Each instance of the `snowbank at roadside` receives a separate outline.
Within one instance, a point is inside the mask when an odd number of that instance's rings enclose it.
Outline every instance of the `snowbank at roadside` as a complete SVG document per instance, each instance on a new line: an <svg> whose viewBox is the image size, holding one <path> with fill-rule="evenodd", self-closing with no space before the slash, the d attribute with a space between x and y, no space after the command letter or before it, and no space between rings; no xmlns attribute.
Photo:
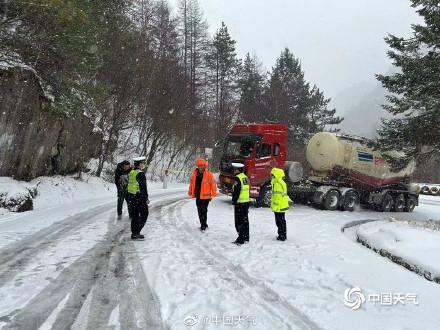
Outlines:
<svg viewBox="0 0 440 330"><path fill-rule="evenodd" d="M83 174L80 179L75 177L67 176L41 177L30 182L36 181L38 194L34 201L34 208L37 209L44 208L50 206L54 206L78 200L78 201L98 198L110 196L116 196L116 189L114 184L97 177Z"/></svg>
<svg viewBox="0 0 440 330"><path fill-rule="evenodd" d="M440 231L432 230L418 226L412 226L407 223L391 222L372 222L360 226L357 231L358 240L367 245L374 250L409 269L429 279L440 283L440 265L437 258L440 254Z"/></svg>
<svg viewBox="0 0 440 330"><path fill-rule="evenodd" d="M40 177L29 182L18 181L8 177L0 177L0 209L0 214L6 213L5 209L13 212L26 211L34 209L40 209L83 200L94 199L115 195L116 194L114 184L107 182L100 178L83 174L80 178L68 176Z"/></svg>

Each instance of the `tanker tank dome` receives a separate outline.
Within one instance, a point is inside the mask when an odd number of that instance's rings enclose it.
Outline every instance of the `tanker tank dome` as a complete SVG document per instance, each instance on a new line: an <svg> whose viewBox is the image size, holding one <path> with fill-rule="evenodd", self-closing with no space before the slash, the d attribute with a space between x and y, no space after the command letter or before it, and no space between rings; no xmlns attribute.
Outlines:
<svg viewBox="0 0 440 330"><path fill-rule="evenodd" d="M336 135L328 132L321 132L314 135L310 140L307 146L306 153L306 158L312 168L316 172L326 172L332 170L333 166L337 163L339 157L340 151L340 143Z"/></svg>

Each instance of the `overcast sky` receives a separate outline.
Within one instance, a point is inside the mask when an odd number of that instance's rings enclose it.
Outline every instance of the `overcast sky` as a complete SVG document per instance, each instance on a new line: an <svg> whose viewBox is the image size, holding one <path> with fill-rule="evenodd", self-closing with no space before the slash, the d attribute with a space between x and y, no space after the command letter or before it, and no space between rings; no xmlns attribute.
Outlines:
<svg viewBox="0 0 440 330"><path fill-rule="evenodd" d="M374 83L374 74L388 71L390 63L386 56L387 47L383 39L388 32L401 36L408 36L410 32L410 25L418 21L418 17L408 0L199 0L213 34L224 20L232 36L237 42L237 51L241 57L247 52L256 54L268 71L284 47L288 47L300 59L308 81L317 84L325 93L326 97L333 97L339 92L360 82L367 81ZM173 4L179 0L171 0Z"/></svg>

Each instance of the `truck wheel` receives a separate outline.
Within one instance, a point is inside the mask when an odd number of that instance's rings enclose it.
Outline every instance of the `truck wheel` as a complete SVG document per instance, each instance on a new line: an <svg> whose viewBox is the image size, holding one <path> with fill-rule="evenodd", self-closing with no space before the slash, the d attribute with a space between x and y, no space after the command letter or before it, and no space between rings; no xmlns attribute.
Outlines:
<svg viewBox="0 0 440 330"><path fill-rule="evenodd" d="M338 209L340 201L340 195L338 191L336 190L330 190L327 194L323 202L323 205L324 209L332 211Z"/></svg>
<svg viewBox="0 0 440 330"><path fill-rule="evenodd" d="M383 197L380 210L383 212L390 212L393 207L393 199L391 195L389 194L387 194Z"/></svg>
<svg viewBox="0 0 440 330"><path fill-rule="evenodd" d="M412 212L414 209L417 203L416 198L413 196L409 196L406 202L405 211L406 212Z"/></svg>
<svg viewBox="0 0 440 330"><path fill-rule="evenodd" d="M350 191L345 194L345 196L344 201L342 206L342 210L352 212L356 208L359 203L359 199L357 194L353 191Z"/></svg>
<svg viewBox="0 0 440 330"><path fill-rule="evenodd" d="M403 194L399 194L395 199L394 204L394 211L397 212L403 212L405 208L406 204L406 200L404 195Z"/></svg>
<svg viewBox="0 0 440 330"><path fill-rule="evenodd" d="M262 187L261 187L259 196L256 201L258 207L270 207L271 201L271 196L272 194L270 185L266 185Z"/></svg>

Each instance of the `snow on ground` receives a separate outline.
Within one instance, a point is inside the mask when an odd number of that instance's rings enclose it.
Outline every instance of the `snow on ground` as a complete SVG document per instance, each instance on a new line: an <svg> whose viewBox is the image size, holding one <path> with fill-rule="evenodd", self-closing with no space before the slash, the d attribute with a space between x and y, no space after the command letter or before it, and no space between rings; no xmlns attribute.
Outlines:
<svg viewBox="0 0 440 330"><path fill-rule="evenodd" d="M34 207L36 210L48 207L56 206L77 201L82 201L106 197L114 196L116 193L115 185L94 176L85 175L83 174L80 180L73 177L56 176L52 177L43 177L32 180L31 183L38 185L38 195L34 202Z"/></svg>
<svg viewBox="0 0 440 330"><path fill-rule="evenodd" d="M437 300L440 294L440 285L426 280L357 243L342 232L342 228L360 221L378 220L382 223L391 217L409 223L422 224L429 219L440 220L440 200L430 196L421 196L420 205L413 213L383 213L365 210L354 212L328 212L305 206L294 206L287 215L288 241L276 242L276 226L270 209L250 209L250 243L240 247L230 244L236 237L233 221L233 209L228 196L215 198L208 209L208 232L200 233L195 201L184 197L185 185L163 190L159 184L149 186L152 201L149 218L143 233L147 236L144 241L130 241L127 214L122 221L115 221L115 193L102 186L96 189L79 183L46 179L39 187L47 187L46 198L36 201L36 210L19 214L0 215L0 327L8 329L19 323L26 329L47 329L69 323L73 329L102 328L141 329L163 321L163 328L180 329L374 329L439 329L440 317L437 311ZM344 292L350 288L360 288L366 297L382 294L416 294L418 305L411 302L388 306L370 301L365 301L357 311L344 305Z"/></svg>
<svg viewBox="0 0 440 330"><path fill-rule="evenodd" d="M51 329L71 321L73 329L84 329L92 319L102 328L105 324L100 323L103 314L102 305L107 305L110 298L120 294L130 296L123 300L125 313L119 319L127 319L131 316L127 310L127 301L135 297L134 290L124 282L116 282L119 276L120 281L139 282L135 272L137 261L126 263L134 254L123 242L129 242L129 224L124 205L125 217L120 221L116 220L116 197L103 191L104 197L87 200L76 199L74 203L46 206L34 211L0 217L0 329ZM158 189L157 185L150 185L152 208L159 201L170 195L182 194L182 186L177 186L167 190ZM110 315L109 326L115 326L120 307L115 306ZM79 307L82 313L74 314ZM126 320L127 325L133 321ZM125 328L135 329L130 326Z"/></svg>
<svg viewBox="0 0 440 330"><path fill-rule="evenodd" d="M429 198L422 197L420 206L411 214L380 213L366 210L355 212L333 212L317 210L306 206L296 206L287 214L288 242L276 242L276 228L272 213L267 209L250 208L250 243L240 247L230 244L236 237L233 221L233 210L228 197L219 197L210 204L208 216L209 230L205 233L199 232L196 208L194 201L187 200L163 209L161 214L152 215L148 228L146 241L136 243L138 251L151 286L156 292L161 303L162 316L171 329L185 329L184 321L194 324L193 329L209 329L228 328L232 318L237 328L262 329L289 329L304 328L341 329L419 329L439 329L440 317L437 311L437 300L440 293L440 286L413 273L353 241L340 231L347 224L357 221L395 217L420 221L432 218L440 219L440 207ZM390 306L365 302L359 310L353 310L344 305L343 301L345 289L360 287L365 296L390 293L397 294L417 294L418 306L412 302Z"/></svg>
<svg viewBox="0 0 440 330"><path fill-rule="evenodd" d="M392 222L375 222L361 225L356 232L359 239L378 251L383 250L393 255L402 259L402 261L416 268L420 273L425 274L429 273L432 278L440 278L440 265L439 261L440 251L440 232L410 226L406 223Z"/></svg>
<svg viewBox="0 0 440 330"><path fill-rule="evenodd" d="M0 208L0 248L12 242L22 239L35 232L74 215L108 203L109 208L113 208L116 203L117 196L115 185L96 177L87 175L83 175L80 180L73 177L56 176L52 177L41 177L28 182L17 181L10 178L0 177L1 191L13 192L15 196L19 193L26 193L28 187L37 187L37 195L33 200L34 210L26 212L20 213L11 212L5 209ZM148 186L151 192L161 191L161 183L149 183ZM179 184L170 185L171 191L178 190Z"/></svg>
<svg viewBox="0 0 440 330"><path fill-rule="evenodd" d="M84 254L101 240L107 231L107 222L110 217L110 211L90 218L90 223L79 228L72 228L68 236L59 239L59 234L63 234L63 230L48 232L46 234L48 238L53 237L49 246L39 244L34 248L38 249L38 253L32 257L32 261L27 264L23 268L16 264L17 269L13 278L1 278L0 282L3 286L0 289L0 315L7 315L22 307L52 282L53 282L62 274L63 270L71 266L78 258ZM51 299L64 299L64 296L60 296L54 291ZM67 286L71 284L66 283Z"/></svg>
<svg viewBox="0 0 440 330"><path fill-rule="evenodd" d="M34 210L20 213L7 212L4 208L0 217L0 248L10 243L21 239L56 222L64 219L75 214L109 202L116 193L115 190L111 184L95 177L84 176L84 180L79 180L71 177L54 176L56 177L41 177L28 182L15 181L9 178L2 177L2 183L8 182L8 185L2 186L1 190L9 192L24 192L30 187L36 187L37 191L37 195L33 200Z"/></svg>

